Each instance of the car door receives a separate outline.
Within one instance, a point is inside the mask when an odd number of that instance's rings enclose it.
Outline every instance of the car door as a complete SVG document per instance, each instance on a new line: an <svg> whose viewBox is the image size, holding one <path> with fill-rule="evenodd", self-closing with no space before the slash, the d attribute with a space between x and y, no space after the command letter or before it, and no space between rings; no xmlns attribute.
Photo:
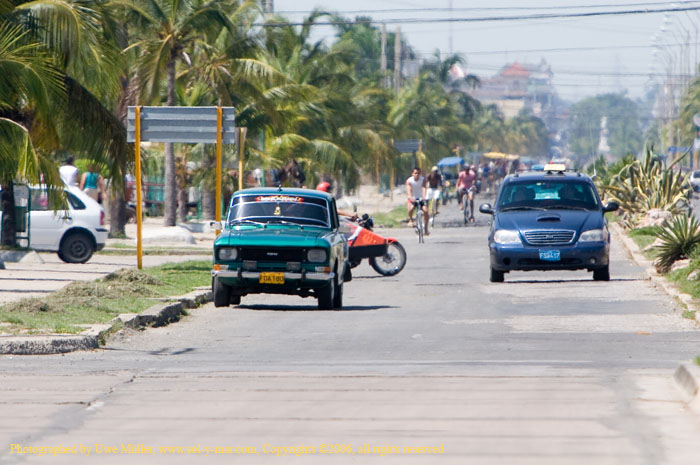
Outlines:
<svg viewBox="0 0 700 465"><path fill-rule="evenodd" d="M31 188L30 193L31 197L30 208L30 248L41 250L57 251L64 231L71 225L72 219L70 210L67 211L61 210L55 212L49 208L48 196L46 188Z"/></svg>

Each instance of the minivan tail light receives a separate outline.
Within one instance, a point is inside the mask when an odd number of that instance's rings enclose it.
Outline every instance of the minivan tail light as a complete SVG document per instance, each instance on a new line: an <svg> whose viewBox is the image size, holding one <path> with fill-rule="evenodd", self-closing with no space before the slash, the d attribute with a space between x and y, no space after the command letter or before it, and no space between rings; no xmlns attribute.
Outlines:
<svg viewBox="0 0 700 465"><path fill-rule="evenodd" d="M105 214L103 210L101 210L100 213L100 225L103 226L105 225Z"/></svg>

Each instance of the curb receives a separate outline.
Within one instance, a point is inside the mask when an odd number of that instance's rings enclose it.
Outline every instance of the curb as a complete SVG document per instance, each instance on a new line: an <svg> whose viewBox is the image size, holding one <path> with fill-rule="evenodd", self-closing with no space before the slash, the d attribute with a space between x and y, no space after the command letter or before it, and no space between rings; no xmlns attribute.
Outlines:
<svg viewBox="0 0 700 465"><path fill-rule="evenodd" d="M638 245L624 233L618 224L614 223L608 226L615 234L635 262L644 269L645 273L654 286L662 288L668 295L676 299L682 307L695 312L695 322L700 321L700 314L698 306L693 302L691 296L678 290L673 283L669 282L664 276L659 274L654 267L652 262L642 255ZM675 383L683 394L685 402L693 412L700 415L700 397L699 393L700 383L700 367L693 364L682 363L678 367L673 376Z"/></svg>
<svg viewBox="0 0 700 465"><path fill-rule="evenodd" d="M684 400L690 409L696 414L700 414L700 397L699 392L700 384L697 379L700 379L700 367L690 362L687 364L681 364L676 370L674 374L674 379L677 385L684 396Z"/></svg>
<svg viewBox="0 0 700 465"><path fill-rule="evenodd" d="M183 296L163 299L166 303L154 305L140 314L122 314L113 319L109 324L102 324L94 325L77 335L8 336L0 336L0 355L44 355L59 354L82 350L89 350L98 348L105 343L109 336L125 326L134 329L140 329L150 326L163 326L179 320L181 316L185 314L185 310L198 307L213 300L211 289L207 288L193 291Z"/></svg>
<svg viewBox="0 0 700 465"><path fill-rule="evenodd" d="M664 276L659 274L654 267L652 262L643 256L637 244L623 232L621 227L618 224L614 223L609 225L609 229L614 232L616 236L620 241L636 263L643 268L646 275L653 285L662 289L670 296L674 298L681 306L690 311L695 311L695 321L700 322L700 306L693 302L692 296L681 291L672 283L667 280Z"/></svg>

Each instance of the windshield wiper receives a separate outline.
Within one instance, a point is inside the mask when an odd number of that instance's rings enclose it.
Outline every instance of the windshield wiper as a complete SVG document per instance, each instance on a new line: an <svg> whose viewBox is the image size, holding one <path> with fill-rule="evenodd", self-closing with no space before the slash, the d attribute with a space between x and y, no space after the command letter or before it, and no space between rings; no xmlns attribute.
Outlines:
<svg viewBox="0 0 700 465"><path fill-rule="evenodd" d="M523 210L545 210L547 209L541 207L523 206L512 206L514 207L509 207L501 208L500 211Z"/></svg>
<svg viewBox="0 0 700 465"><path fill-rule="evenodd" d="M267 226L263 223L251 220L245 219L236 219L229 222L229 225L234 226L232 225L245 224L252 224L258 226L265 227Z"/></svg>
<svg viewBox="0 0 700 465"><path fill-rule="evenodd" d="M297 222L279 219L272 219L268 221L268 224L279 224L292 225L299 226L303 231L304 225Z"/></svg>
<svg viewBox="0 0 700 465"><path fill-rule="evenodd" d="M555 205L549 208L554 209L566 209L575 210L588 211L590 210L584 207L565 205Z"/></svg>

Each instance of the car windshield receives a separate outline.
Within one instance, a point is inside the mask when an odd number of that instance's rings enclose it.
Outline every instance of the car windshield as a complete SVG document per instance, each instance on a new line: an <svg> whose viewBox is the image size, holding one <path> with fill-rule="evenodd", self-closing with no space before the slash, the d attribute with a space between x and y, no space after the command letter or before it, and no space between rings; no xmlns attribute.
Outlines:
<svg viewBox="0 0 700 465"><path fill-rule="evenodd" d="M535 181L528 181L512 182L505 185L499 199L497 208L501 210L536 209L571 209L594 210L599 208L598 197L589 183L569 180Z"/></svg>
<svg viewBox="0 0 700 465"><path fill-rule="evenodd" d="M249 224L259 223L264 225L269 224L287 224L310 225L326 227L330 227L330 221L328 201L322 198L306 196L279 194L258 194L233 197L227 221L230 226L238 223Z"/></svg>

